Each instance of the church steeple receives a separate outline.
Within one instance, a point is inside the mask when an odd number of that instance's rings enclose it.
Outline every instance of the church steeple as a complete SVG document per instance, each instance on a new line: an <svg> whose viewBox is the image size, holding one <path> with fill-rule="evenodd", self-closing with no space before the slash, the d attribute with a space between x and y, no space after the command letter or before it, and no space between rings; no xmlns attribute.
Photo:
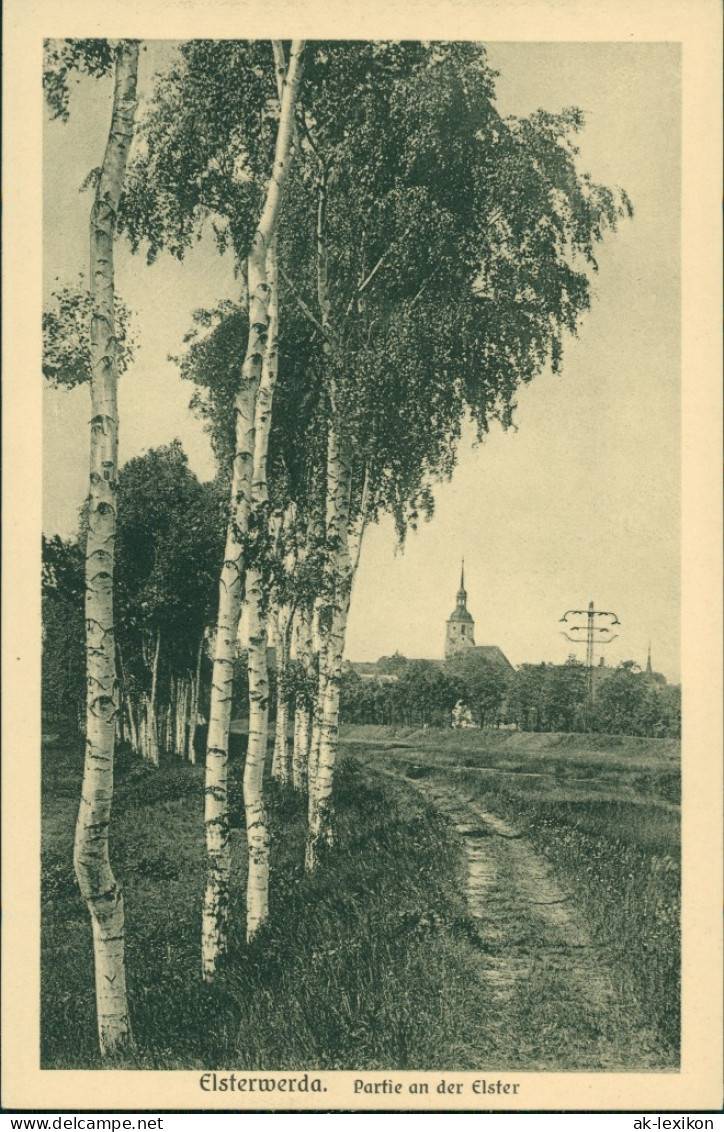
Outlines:
<svg viewBox="0 0 724 1132"><path fill-rule="evenodd" d="M651 650L651 645L649 641L646 667L645 671L646 675L652 675Z"/></svg>
<svg viewBox="0 0 724 1132"><path fill-rule="evenodd" d="M474 632L474 620L467 608L467 593L465 588L464 571L464 559L462 559L460 585L456 598L456 607L447 622L445 644L445 659L464 649L475 647Z"/></svg>

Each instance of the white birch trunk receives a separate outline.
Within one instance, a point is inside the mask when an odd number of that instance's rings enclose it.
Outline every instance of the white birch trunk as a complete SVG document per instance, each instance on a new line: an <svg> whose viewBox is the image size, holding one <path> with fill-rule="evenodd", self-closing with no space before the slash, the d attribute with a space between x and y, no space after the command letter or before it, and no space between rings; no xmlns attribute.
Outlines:
<svg viewBox="0 0 724 1132"><path fill-rule="evenodd" d="M281 786L286 786L290 783L291 773L287 733L289 719L287 702L285 694L277 690L277 706L275 740L275 753L277 760L277 776Z"/></svg>
<svg viewBox="0 0 724 1132"><path fill-rule="evenodd" d="M320 665L319 744L318 753L310 754L309 809L309 824L305 862L307 870L313 870L317 865L322 844L332 844L332 788L338 741L339 693L351 580L351 563L349 553L349 529L351 486L351 455L335 423L329 429L327 468L327 539L331 564L331 576L326 608L321 608L319 617L321 634Z"/></svg>
<svg viewBox="0 0 724 1132"><path fill-rule="evenodd" d="M292 754L292 782L294 782L294 773L293 769L301 747L301 736L300 731L301 727L302 709L301 703L295 702L293 714L293 731Z"/></svg>
<svg viewBox="0 0 724 1132"><path fill-rule="evenodd" d="M269 829L263 793L264 775L268 739L269 689L267 653L267 604L264 593L261 564L258 560L247 572L247 598L249 622L248 672L249 688L249 735L243 782L248 850L247 915L247 941L251 940L268 918L269 848ZM275 238L272 238L267 257L267 279L270 290L268 333L256 405L254 467L252 487L252 504L258 517L258 527L261 532L266 526L265 511L268 501L267 460L273 398L278 372L278 278Z"/></svg>
<svg viewBox="0 0 724 1132"><path fill-rule="evenodd" d="M201 671L204 639L203 632L198 644L196 667L192 685L190 711L188 743L188 758L193 765L196 761L196 754L194 745L199 712Z"/></svg>
<svg viewBox="0 0 724 1132"><path fill-rule="evenodd" d="M157 710L157 692L158 670L161 639L160 630L157 630L152 668L150 696L146 697L146 756L155 766L159 766L159 740Z"/></svg>
<svg viewBox="0 0 724 1132"><path fill-rule="evenodd" d="M307 788L308 770L312 737L312 711L306 695L295 706L294 737L292 760L292 781L295 791L302 792ZM297 659L304 669L307 686L311 686L314 672L314 650L312 632L312 616L307 608L302 607L297 611L296 624L296 651Z"/></svg>
<svg viewBox="0 0 724 1132"><path fill-rule="evenodd" d="M277 224L289 165L295 103L301 78L304 41L292 41L288 71L283 88L273 170L262 214L253 239L248 261L249 335L239 390L235 399L236 439L232 473L230 518L220 583L207 747L205 790L205 816L207 871L202 921L202 975L207 980L213 979L219 962L228 949L228 912L231 857L229 834L228 793L228 748L235 652L241 606L244 565L243 540L248 529L255 441L254 430L255 407L268 326L269 288L266 279L266 255Z"/></svg>
<svg viewBox="0 0 724 1132"><path fill-rule="evenodd" d="M174 708L176 692L173 686L170 691L171 701L166 705L166 709L164 715L163 740L163 746L167 755L172 755L174 751Z"/></svg>
<svg viewBox="0 0 724 1132"><path fill-rule="evenodd" d="M175 690L175 705L173 727L174 738L173 743L175 756L182 758L185 756L185 741L188 700L188 682L185 674L177 678Z"/></svg>
<svg viewBox="0 0 724 1132"><path fill-rule="evenodd" d="M147 715L147 697L143 694L139 707L139 725L138 729L139 735L139 749L143 758L148 758L148 738Z"/></svg>
<svg viewBox="0 0 724 1132"><path fill-rule="evenodd" d="M182 704L180 742L178 753L182 759L188 758L188 746L190 741L191 731L191 715L192 681L193 677L188 673L183 680L183 699Z"/></svg>
<svg viewBox="0 0 724 1132"><path fill-rule="evenodd" d="M273 640L275 652L276 682L276 709L274 742L271 769L271 774L273 779L283 784L284 769L283 765L285 750L285 745L282 738L282 728L286 726L284 697L282 691L286 660L283 655L284 646L280 629L279 609L274 616L270 617L274 635Z"/></svg>
<svg viewBox="0 0 724 1132"><path fill-rule="evenodd" d="M140 754L137 717L137 713L132 699L129 694L125 699L126 717L129 742L134 753Z"/></svg>
<svg viewBox="0 0 724 1132"><path fill-rule="evenodd" d="M269 691L267 661L267 640L260 572L250 568L247 573L247 596L249 620L248 674L249 680L249 731L247 753L244 769L243 785L248 851L247 912L247 941L251 940L268 918L269 842L269 828L263 794L264 770L267 744Z"/></svg>
<svg viewBox="0 0 724 1132"><path fill-rule="evenodd" d="M290 652L291 635L293 620L293 611L291 605L278 606L276 617L276 633L275 637L277 684L275 740L272 772L274 776L282 785L286 786L291 782L292 762L287 735L289 719L287 682Z"/></svg>
<svg viewBox="0 0 724 1132"><path fill-rule="evenodd" d="M183 731L184 715L183 702L185 686L184 678L177 676L172 685L173 693L172 697L173 711L172 727L173 739L173 751L176 756L181 756L183 749Z"/></svg>
<svg viewBox="0 0 724 1132"><path fill-rule="evenodd" d="M102 1057L127 1049L132 1041L126 990L125 961L125 927L123 895L109 862L109 832L113 786L114 736L117 705L113 595L114 551L116 524L117 455L118 428L113 249L117 210L133 132L139 44L122 41L116 50L114 95L111 125L90 219L91 351L91 402L90 475L85 575L87 686L86 742L82 791L75 833L74 862L78 883L89 910L92 924L99 1045Z"/></svg>

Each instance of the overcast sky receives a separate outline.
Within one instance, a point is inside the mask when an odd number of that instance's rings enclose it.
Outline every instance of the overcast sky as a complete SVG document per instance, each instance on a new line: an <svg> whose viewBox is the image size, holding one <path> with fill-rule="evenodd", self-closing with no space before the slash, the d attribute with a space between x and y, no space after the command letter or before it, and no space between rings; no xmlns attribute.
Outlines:
<svg viewBox="0 0 724 1132"><path fill-rule="evenodd" d="M493 44L488 45L491 62L498 70L498 108L505 114L578 105L589 114L580 142L580 167L601 182L627 189L636 214L599 248L593 307L583 321L579 339L567 343L562 375L543 374L520 394L515 433L494 429L483 447L464 442L453 481L438 488L435 518L409 537L403 554L396 551L392 523L384 522L367 532L350 615L347 656L360 661L399 651L410 657L442 657L445 622L454 606L462 555L477 644L498 644L513 663L563 660L574 647L561 636L558 620L565 610L595 604L620 616L620 637L603 651L609 664L631 658L643 664L651 640L654 666L672 680L679 680L680 530L680 57L673 44ZM200 479L214 474L208 440L187 408L191 390L167 358L178 350L194 309L238 296L230 260L201 242L181 265L163 255L151 269L118 243L117 285L127 304L138 313L140 348L133 369L120 381L120 461L179 436ZM83 81L72 98L70 123L48 123L45 138L45 286L71 281L87 267L87 231L90 196L77 191L88 170L100 163L110 109L110 85ZM88 480L88 389L46 391L44 415L44 531L72 534ZM168 50L157 42L142 57L141 91Z"/></svg>

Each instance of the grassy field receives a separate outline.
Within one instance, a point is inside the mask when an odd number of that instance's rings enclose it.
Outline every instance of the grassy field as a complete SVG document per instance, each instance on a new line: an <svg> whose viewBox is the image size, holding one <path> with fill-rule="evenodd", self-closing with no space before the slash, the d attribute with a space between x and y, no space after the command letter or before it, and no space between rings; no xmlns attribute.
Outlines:
<svg viewBox="0 0 724 1132"><path fill-rule="evenodd" d="M126 890L128 978L136 1051L128 1066L143 1068L338 1068L541 1069L561 1066L601 1069L604 1046L607 1067L629 1067L634 1033L595 1033L575 1008L561 1011L535 973L502 1015L491 1007L489 989L480 976L480 942L463 898L464 866L460 845L448 827L405 782L381 781L367 768L365 748L351 741L339 773L337 845L316 876L308 879L302 869L305 813L299 800L271 792L272 856L271 925L250 948L244 943L245 838L241 806L239 749L233 764L233 873L231 954L226 972L211 989L199 977L200 910L203 886L202 768L169 764L158 769L119 757L112 834L112 860ZM613 813L588 806L586 823L566 794L559 774L544 774L561 796L509 787L507 773L495 781L482 769L450 770L461 757L457 736L428 734L426 740L393 755L428 773L464 775L470 790L494 790L496 805L526 819L532 835L567 876L580 867L581 853L593 870L579 877L583 889L595 894L603 875L612 878L599 935L614 957L623 940L620 925L606 944L606 921L616 915L640 920L644 906L657 921L659 940L675 938L676 918L664 925L662 903L651 904L651 893L679 894L673 803L647 825L626 820L627 834L611 841ZM72 838L81 774L81 745L58 742L43 749L42 1065L46 1068L96 1067L90 925L72 870ZM643 1012L652 1009L664 968L657 950L652 985L637 982ZM651 764L632 772L649 780L674 775L674 765L655 768L653 753L643 755ZM672 1000L661 1014L662 1064L676 1037L668 1031ZM465 735L463 759L490 757ZM620 886L622 868L634 870L634 886ZM559 758L581 770L572 750ZM613 868L610 845L618 846L618 872ZM388 746L391 735L370 737ZM631 851L622 865L622 845ZM629 957L618 955L623 972Z"/></svg>
<svg viewBox="0 0 724 1132"><path fill-rule="evenodd" d="M592 735L552 735L527 733L398 731L351 728L346 740L355 746L364 741L386 747L386 758L410 777L425 775L435 780L458 783L462 792L513 823L551 863L585 915L596 943L611 962L621 998L654 1024L663 1048L674 1061L678 1058L680 979L680 776L678 741Z"/></svg>

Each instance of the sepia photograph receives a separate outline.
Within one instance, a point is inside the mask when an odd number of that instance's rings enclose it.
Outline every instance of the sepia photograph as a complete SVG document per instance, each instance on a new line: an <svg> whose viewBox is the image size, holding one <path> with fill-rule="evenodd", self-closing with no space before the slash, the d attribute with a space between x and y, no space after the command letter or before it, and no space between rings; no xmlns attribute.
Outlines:
<svg viewBox="0 0 724 1132"><path fill-rule="evenodd" d="M620 1081L679 1082L693 1062L682 1055L682 929L687 950L687 909L705 909L696 940L717 949L705 903L682 875L682 807L702 787L687 781L691 669L685 644L686 398L682 361L684 55L681 40L660 36L485 37L480 18L467 34L358 34L294 38L295 20L279 21L281 38L245 34L243 19L184 35L181 19L145 38L113 11L107 27L49 20L32 42L42 202L38 231L38 355L27 372L43 416L31 458L37 469L37 569L26 580L38 613L33 743L22 750L36 782L38 881L31 948L39 1015L22 1040L35 1073L63 1082L133 1079L153 1109L153 1082L172 1071L189 1084L176 1108L529 1109L538 1079ZM716 1054L721 977L711 969L711 1019L699 1018ZM702 1100L718 1091L708 1066Z"/></svg>

